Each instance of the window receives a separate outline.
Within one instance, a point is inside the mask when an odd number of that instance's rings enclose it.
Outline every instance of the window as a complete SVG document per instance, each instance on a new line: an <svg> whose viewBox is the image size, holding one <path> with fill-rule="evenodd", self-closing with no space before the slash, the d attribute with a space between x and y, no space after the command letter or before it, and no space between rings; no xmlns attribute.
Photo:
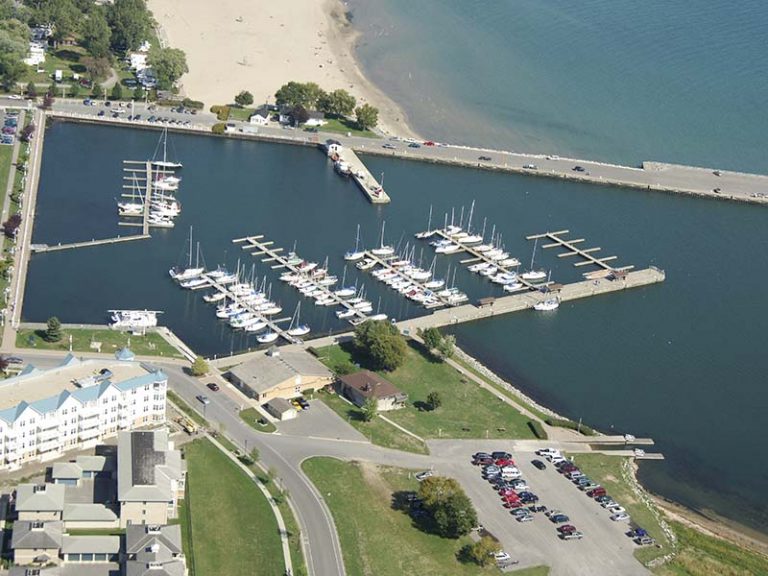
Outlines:
<svg viewBox="0 0 768 576"><path fill-rule="evenodd" d="M81 556L83 562L92 562L94 558L94 554L90 553L83 553Z"/></svg>
<svg viewBox="0 0 768 576"><path fill-rule="evenodd" d="M96 553L98 554L94 554L94 561L99 562L106 562L107 560L107 554L103 553Z"/></svg>

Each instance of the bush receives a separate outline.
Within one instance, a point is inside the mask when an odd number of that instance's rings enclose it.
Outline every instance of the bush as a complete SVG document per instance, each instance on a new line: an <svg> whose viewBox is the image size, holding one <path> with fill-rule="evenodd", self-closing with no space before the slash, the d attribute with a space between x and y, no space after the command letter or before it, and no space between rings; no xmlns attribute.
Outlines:
<svg viewBox="0 0 768 576"><path fill-rule="evenodd" d="M229 106L223 106L215 105L210 108L211 112L217 115L217 119L224 122L229 119L230 111Z"/></svg>
<svg viewBox="0 0 768 576"><path fill-rule="evenodd" d="M459 555L460 561L474 563L484 567L489 566L495 563L495 559L494 554L501 551L501 545L497 540L489 535L484 535L480 540L472 544L467 544L460 550Z"/></svg>
<svg viewBox="0 0 768 576"><path fill-rule="evenodd" d="M592 428L584 424L579 425L579 423L567 419L553 418L548 418L544 421L550 426L559 427L580 431L581 434L589 436L598 435Z"/></svg>
<svg viewBox="0 0 768 576"><path fill-rule="evenodd" d="M226 124L224 123L217 123L212 126L212 133L219 135L221 135L225 133L226 129Z"/></svg>
<svg viewBox="0 0 768 576"><path fill-rule="evenodd" d="M547 439L548 435L539 421L532 420L527 423L533 434L539 439Z"/></svg>
<svg viewBox="0 0 768 576"><path fill-rule="evenodd" d="M203 357L197 356L193 362L191 366L191 372L193 376L203 376L209 373L209 367L207 363Z"/></svg>
<svg viewBox="0 0 768 576"><path fill-rule="evenodd" d="M200 101L193 100L189 98L184 98L182 101L182 105L187 108L201 110L204 108L204 103Z"/></svg>

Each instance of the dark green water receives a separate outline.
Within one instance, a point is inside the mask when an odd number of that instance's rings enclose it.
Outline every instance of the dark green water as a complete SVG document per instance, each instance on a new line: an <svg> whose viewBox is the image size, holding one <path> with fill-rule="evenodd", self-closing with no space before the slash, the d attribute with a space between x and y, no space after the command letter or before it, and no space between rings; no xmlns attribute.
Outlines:
<svg viewBox="0 0 768 576"><path fill-rule="evenodd" d="M765 433L762 424L768 401L764 378L768 369L765 336L768 325L764 288L768 279L768 231L763 208L375 158L366 159L374 173L384 171L393 204L379 209L367 203L352 183L335 176L321 153L313 149L174 134L172 140L178 158L185 163L180 197L185 208L174 230L154 231L152 240L34 256L30 264L23 314L25 321L43 321L53 313L66 322L105 322L106 309L118 307L165 310L162 321L202 354L226 354L255 344L220 324L199 294L180 290L168 279L167 268L184 259L189 224L193 224L208 266L224 262L233 268L238 257L250 268L252 260L231 243L231 238L260 233L289 249L296 240L299 254L319 261L329 255L331 268L341 275L344 251L353 245L356 224L361 223L368 246L374 243L385 218L389 242L412 241L412 233L425 228L430 204L437 214L476 200L475 223L486 217L503 232L507 248L525 261L531 256L526 234L564 228L619 257L618 264L657 265L668 272L665 284L567 304L549 316L527 312L458 327L456 334L463 347L548 406L602 429L653 437L668 461L642 464L641 475L651 489L695 507L707 508L764 530L768 513L763 491L768 482L767 464L754 453ZM119 189L122 159L144 159L153 152L158 133L57 123L47 132L34 241L52 243L104 237L119 233L114 201ZM396 319L422 312L368 279L369 296ZM343 327L328 309L316 309L307 301L301 313L316 335ZM278 283L276 272L257 262L256 275L269 275L275 295L290 316L299 298L295 291ZM539 258L560 282L578 279L580 270L548 250ZM455 281L475 298L499 291L462 270ZM440 257L439 272L460 257Z"/></svg>

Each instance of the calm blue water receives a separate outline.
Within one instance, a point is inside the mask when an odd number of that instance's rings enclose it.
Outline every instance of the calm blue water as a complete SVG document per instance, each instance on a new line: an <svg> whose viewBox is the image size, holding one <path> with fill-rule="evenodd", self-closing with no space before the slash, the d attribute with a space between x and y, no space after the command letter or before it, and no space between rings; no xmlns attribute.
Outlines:
<svg viewBox="0 0 768 576"><path fill-rule="evenodd" d="M763 0L645 0L546 0L352 0L353 23L365 33L357 52L368 76L403 106L415 128L427 136L447 141L527 151L550 152L631 164L654 160L768 173L766 94L768 90L768 53L765 42L768 14Z"/></svg>
<svg viewBox="0 0 768 576"><path fill-rule="evenodd" d="M203 303L201 294L181 290L167 277L168 267L185 260L188 228L192 223L208 266L225 263L234 269L238 257L247 271L255 261L257 278L265 275L289 317L299 300L297 292L277 281L277 272L241 252L230 240L260 233L315 260L329 256L330 269L342 273L342 254L353 245L356 225L361 223L366 246L376 243L382 221L386 218L388 242L413 242L412 233L424 229L431 204L439 221L444 211L476 201L475 224L495 224L509 250L526 262L532 250L524 235L566 228L619 258L618 263L663 267L668 280L660 285L566 304L553 314L521 313L462 326L456 333L462 346L535 397L572 418L581 418L600 429L653 437L668 461L641 465L641 475L651 489L695 507L709 509L765 530L768 514L764 492L768 477L765 460L754 455L763 436L767 404L765 336L768 330L764 288L768 282L768 231L763 210L756 207L373 157L366 159L374 173L385 171L392 204L376 208L367 203L352 182L337 177L322 154L314 149L187 135L172 136L174 155L185 163L180 198L184 207L176 229L153 232L152 240L36 255L31 259L22 318L41 322L56 314L65 322L102 323L109 308L146 308L166 311L161 320L200 353L221 355L255 346L254 339L234 332L215 319L213 307ZM46 135L34 241L52 243L98 238L119 233L114 200L120 185L122 159L145 159L155 147L157 132L56 123ZM392 317L401 318L421 312L353 268L349 276L366 285L371 300ZM302 316L317 336L342 327L332 312L304 301ZM547 249L536 257L560 282L578 279L582 271ZM455 281L474 298L500 293L499 289L462 269ZM461 258L442 256L435 267L442 273ZM432 250L418 243L416 253L430 262Z"/></svg>

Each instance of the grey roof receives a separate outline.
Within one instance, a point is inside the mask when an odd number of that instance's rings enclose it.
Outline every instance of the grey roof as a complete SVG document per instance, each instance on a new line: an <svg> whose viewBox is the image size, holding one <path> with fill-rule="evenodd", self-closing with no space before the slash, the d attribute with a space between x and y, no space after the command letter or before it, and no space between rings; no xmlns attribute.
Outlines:
<svg viewBox="0 0 768 576"><path fill-rule="evenodd" d="M333 378L331 371L312 355L302 350L281 350L275 355L262 354L231 369L230 373L256 392L261 393L298 375Z"/></svg>
<svg viewBox="0 0 768 576"><path fill-rule="evenodd" d="M34 574L33 570L39 570L39 576L64 576L63 568L59 566L41 567L37 568L22 566L11 567L8 576L30 576Z"/></svg>
<svg viewBox="0 0 768 576"><path fill-rule="evenodd" d="M62 541L61 550L62 554L75 553L90 553L117 554L120 550L120 536L74 536L64 535Z"/></svg>
<svg viewBox="0 0 768 576"><path fill-rule="evenodd" d="M121 431L118 436L118 501L123 502L132 501L167 502L173 500L172 481L183 478L183 469L180 451L168 449L168 429L152 431Z"/></svg>
<svg viewBox="0 0 768 576"><path fill-rule="evenodd" d="M185 572L185 564L179 560L173 560L158 565L135 561L127 561L125 564L125 576L184 576Z"/></svg>
<svg viewBox="0 0 768 576"><path fill-rule="evenodd" d="M135 355L129 348L125 347L115 353L116 359L123 361L130 361L135 359Z"/></svg>
<svg viewBox="0 0 768 576"><path fill-rule="evenodd" d="M102 504L86 503L65 504L62 518L66 522L81 522L86 521L113 522L117 520L117 516L114 511Z"/></svg>
<svg viewBox="0 0 768 576"><path fill-rule="evenodd" d="M80 466L82 470L87 471L101 472L104 471L114 471L116 463L113 457L109 457L100 455L81 455L76 458L75 462Z"/></svg>
<svg viewBox="0 0 768 576"><path fill-rule="evenodd" d="M11 547L15 549L27 550L32 549L59 549L62 544L63 523L59 521L44 522L36 521L15 521L13 528L13 533Z"/></svg>
<svg viewBox="0 0 768 576"><path fill-rule="evenodd" d="M76 462L58 462L53 464L51 477L54 479L81 479L83 470Z"/></svg>
<svg viewBox="0 0 768 576"><path fill-rule="evenodd" d="M183 553L181 539L181 530L179 525L152 526L137 524L128 524L125 537L126 545L125 553L138 562L166 562L171 560L177 555Z"/></svg>
<svg viewBox="0 0 768 576"><path fill-rule="evenodd" d="M42 511L48 512L55 511L62 511L64 506L65 487L63 485L49 484L21 484L17 487L16 494L16 510L20 512L25 511L35 512Z"/></svg>
<svg viewBox="0 0 768 576"><path fill-rule="evenodd" d="M295 411L294 407L288 400L281 398L274 398L267 403L267 406L274 412L279 414L283 414L292 410Z"/></svg>

